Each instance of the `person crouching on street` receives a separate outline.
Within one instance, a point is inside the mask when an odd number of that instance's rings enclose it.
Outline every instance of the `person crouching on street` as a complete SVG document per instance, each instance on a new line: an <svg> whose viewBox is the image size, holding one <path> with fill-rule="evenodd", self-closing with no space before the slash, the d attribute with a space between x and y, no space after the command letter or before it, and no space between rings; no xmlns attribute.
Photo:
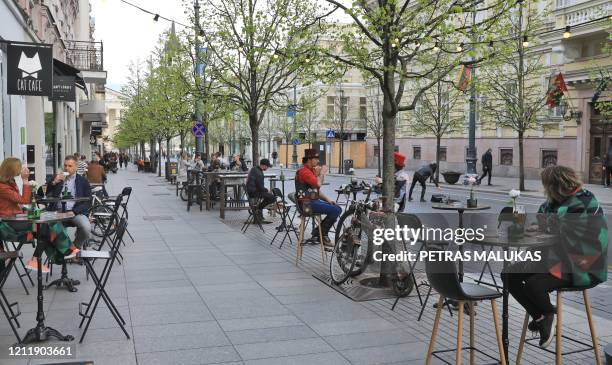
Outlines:
<svg viewBox="0 0 612 365"><path fill-rule="evenodd" d="M412 193L415 186L418 181L421 186L421 196L420 201L425 203L426 183L427 179L434 176L435 172L437 168L437 163L431 163L433 164L426 165L417 170L414 175L409 192L408 200L412 202ZM434 181L437 187L439 182Z"/></svg>

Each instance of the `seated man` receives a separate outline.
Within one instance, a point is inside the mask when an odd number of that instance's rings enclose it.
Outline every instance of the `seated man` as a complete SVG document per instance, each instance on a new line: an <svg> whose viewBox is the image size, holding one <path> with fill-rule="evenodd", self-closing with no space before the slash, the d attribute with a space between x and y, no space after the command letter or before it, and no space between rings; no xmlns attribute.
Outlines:
<svg viewBox="0 0 612 365"><path fill-rule="evenodd" d="M328 237L329 231L342 212L341 208L335 204L335 202L327 197L320 191L322 174L319 164L319 156L317 150L313 149L306 149L304 158L302 160L304 166L297 171L295 181L295 188L297 196L310 190L316 191L319 198L310 202L313 213L326 215L321 224L321 228L323 241L326 246L333 247L333 245ZM319 230L315 229L312 235L314 240L318 240Z"/></svg>
<svg viewBox="0 0 612 365"><path fill-rule="evenodd" d="M76 198L91 197L91 188L87 179L80 175L76 174L77 168L77 160L72 156L67 156L64 161L64 171L68 173L66 176L62 173L56 175L54 179L47 184L47 196L56 197L62 197L65 192L69 192L71 196ZM77 227L74 243L75 247L80 247L91 238L91 225L88 216L88 211L91 205L91 201L85 201L81 202L66 202L66 211L73 211L75 215L69 222ZM62 207L54 207L59 210Z"/></svg>
<svg viewBox="0 0 612 365"><path fill-rule="evenodd" d="M256 212L254 212L254 217L257 223L268 224L271 222L265 220L262 212L265 207L275 202L275 198L273 194L268 191L265 187L264 180L264 173L271 165L268 159L263 158L260 162L259 166L256 166L251 169L247 178L246 189L249 198L261 198L262 200L258 206Z"/></svg>

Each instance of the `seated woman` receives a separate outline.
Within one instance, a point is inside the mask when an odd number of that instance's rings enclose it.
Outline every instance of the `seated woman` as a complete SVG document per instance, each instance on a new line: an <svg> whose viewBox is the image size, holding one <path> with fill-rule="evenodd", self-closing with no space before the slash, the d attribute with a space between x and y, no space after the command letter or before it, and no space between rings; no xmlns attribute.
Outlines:
<svg viewBox="0 0 612 365"><path fill-rule="evenodd" d="M511 294L526 310L533 319L528 327L532 331L540 331L540 347L545 348L553 341L555 325L555 309L549 300L549 292L564 287L589 287L607 281L607 249L608 243L606 218L594 195L589 191L583 188L580 179L572 169L562 166L550 166L541 173L542 182L547 200L540 207L538 213L538 225L530 228L532 230L541 230L558 235L559 241L542 254L543 262L520 263L510 266L502 276L507 282Z"/></svg>
<svg viewBox="0 0 612 365"><path fill-rule="evenodd" d="M29 171L27 167L23 167L19 159L10 157L4 160L0 166L0 217L5 216L13 216L23 212L22 205L29 204L31 196L31 189L28 183ZM39 238L45 238L40 241L50 242L52 244L47 247L41 244L37 245L33 256L26 265L26 268L34 271L38 270L38 264L36 259L45 251L51 262L54 262L60 254L66 259L74 257L70 248L71 242L67 233L61 224L58 223L40 227ZM31 224L19 222L0 222L0 239L9 241L26 242L32 241L34 232ZM15 177L21 175L24 182L21 194L15 182ZM47 267L43 265L42 269L45 274L49 271Z"/></svg>

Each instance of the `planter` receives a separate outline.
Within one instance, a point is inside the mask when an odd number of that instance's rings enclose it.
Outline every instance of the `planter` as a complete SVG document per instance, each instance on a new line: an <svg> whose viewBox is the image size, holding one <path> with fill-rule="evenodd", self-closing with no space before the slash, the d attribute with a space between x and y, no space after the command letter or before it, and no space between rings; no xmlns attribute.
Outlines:
<svg viewBox="0 0 612 365"><path fill-rule="evenodd" d="M477 199L467 199L467 208L476 208L477 206Z"/></svg>
<svg viewBox="0 0 612 365"><path fill-rule="evenodd" d="M447 172L443 172L442 174L444 178L445 182L452 185L457 183L462 173L453 171L445 171Z"/></svg>

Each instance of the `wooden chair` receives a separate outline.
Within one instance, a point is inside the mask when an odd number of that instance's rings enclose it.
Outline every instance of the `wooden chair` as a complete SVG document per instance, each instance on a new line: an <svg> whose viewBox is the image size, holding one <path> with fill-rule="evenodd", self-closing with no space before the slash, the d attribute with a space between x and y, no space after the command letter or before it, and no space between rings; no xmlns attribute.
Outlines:
<svg viewBox="0 0 612 365"><path fill-rule="evenodd" d="M322 221L321 214L313 213L308 214L303 211L301 206L298 202L296 205L297 210L300 215L300 223L298 233L298 239L296 251L296 267L303 256L303 250L305 231L307 227L307 221L310 219L314 219L317 225L319 234L319 241L321 253L322 261L325 262L326 260L326 252L322 234L321 223ZM297 201L295 197L294 193L289 194L289 199L293 201Z"/></svg>
<svg viewBox="0 0 612 365"><path fill-rule="evenodd" d="M597 365L602 365L599 349L598 339L596 334L588 292L588 289L594 288L594 285L586 287L569 287L556 290L557 297L556 300L556 314L557 318L556 327L556 343L555 350L543 349L542 350L555 354L555 365L561 365L563 356L588 351L593 350L595 354L595 361ZM585 310L589 326L592 343L590 344L584 342L562 334L562 306L563 302L562 297L562 293L567 292L576 292L581 290L583 297ZM539 347L537 343L533 343L539 338L526 339L526 334L530 316L526 313L524 320L516 361L516 365L520 364L525 342L530 345ZM562 338L586 347L564 353L563 354L562 350Z"/></svg>

